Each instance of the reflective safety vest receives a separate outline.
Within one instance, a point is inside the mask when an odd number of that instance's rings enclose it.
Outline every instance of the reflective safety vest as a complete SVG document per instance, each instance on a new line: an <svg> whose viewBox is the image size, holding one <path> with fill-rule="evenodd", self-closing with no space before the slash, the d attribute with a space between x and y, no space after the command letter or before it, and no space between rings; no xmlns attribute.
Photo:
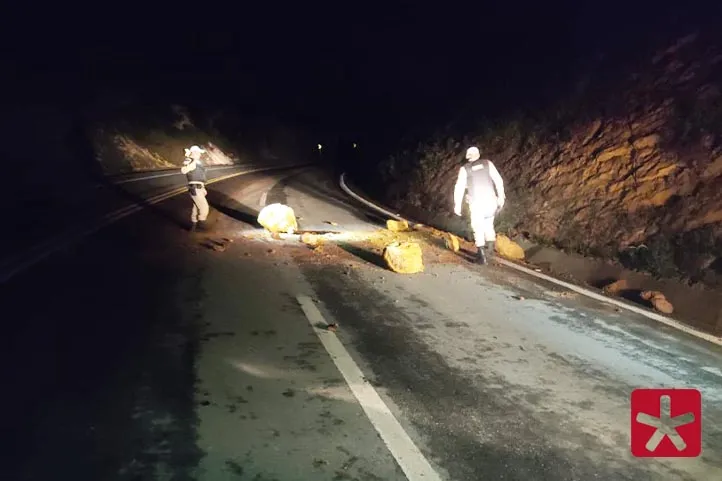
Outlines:
<svg viewBox="0 0 722 481"><path fill-rule="evenodd" d="M490 175L489 160L479 160L467 163L464 167L466 170L468 195L470 203L488 202L493 205L496 201L497 195L494 183Z"/></svg>
<svg viewBox="0 0 722 481"><path fill-rule="evenodd" d="M186 175L189 183L194 182L199 182L206 183L206 168L199 162L195 162L195 168L187 173Z"/></svg>

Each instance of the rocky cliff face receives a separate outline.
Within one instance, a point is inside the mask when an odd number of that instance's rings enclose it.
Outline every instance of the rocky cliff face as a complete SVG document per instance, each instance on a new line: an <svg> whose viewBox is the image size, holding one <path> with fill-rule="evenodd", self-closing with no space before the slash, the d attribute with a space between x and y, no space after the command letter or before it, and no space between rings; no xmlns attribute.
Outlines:
<svg viewBox="0 0 722 481"><path fill-rule="evenodd" d="M105 174L111 175L128 172L175 168L180 168L184 159L184 149L194 144L203 145L209 153L206 159L207 165L229 165L239 162L239 156L231 151L232 147L226 141L223 149L215 144L219 143L224 144L224 137L215 133L213 128L205 129L195 123L187 109L181 106L176 105L165 107L166 118L157 120L150 126L143 122L135 123L132 116L99 120L88 125L88 135L91 140L97 161Z"/></svg>
<svg viewBox="0 0 722 481"><path fill-rule="evenodd" d="M207 150L206 165L230 165L236 163L252 162L256 163L271 162L278 163L279 159L297 159L303 155L300 148L312 153L309 135L300 128L287 125L276 119L245 116L231 110L218 107L197 108L168 104L147 106L132 100L127 103L118 98L88 107L84 120L84 133L91 146L95 160L104 174L109 175L159 169L180 168L184 159L184 149L195 144L203 146Z"/></svg>
<svg viewBox="0 0 722 481"><path fill-rule="evenodd" d="M496 121L463 135L442 135L421 144L415 151L403 151L382 164L382 176L389 188L389 200L400 207L423 208L451 214L453 183L466 146L475 144L497 164L508 185L508 206L499 219L499 230L512 234L526 233L539 240L584 253L617 258L637 268L665 276L677 275L715 283L715 274L722 273L722 73L722 51L694 33L660 49L631 71L620 74L614 86L597 87L589 77L553 109L530 116L515 116L506 121Z"/></svg>

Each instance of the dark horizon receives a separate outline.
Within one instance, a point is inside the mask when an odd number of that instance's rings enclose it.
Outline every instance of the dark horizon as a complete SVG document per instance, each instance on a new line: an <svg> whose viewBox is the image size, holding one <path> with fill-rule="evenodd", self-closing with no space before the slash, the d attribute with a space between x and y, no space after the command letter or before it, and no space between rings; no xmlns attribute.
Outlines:
<svg viewBox="0 0 722 481"><path fill-rule="evenodd" d="M579 2L563 1L550 6L526 2L518 4L437 7L426 4L405 8L397 4L385 7L380 11L369 8L270 6L206 12L109 12L94 22L89 12L50 14L44 19L34 19L31 31L20 19L5 32L12 86L7 103L57 103L75 105L117 92L157 103L172 102L233 109L250 116L271 115L318 132L361 135L402 132L429 125L437 127L462 113L472 117L502 115L520 108L541 109L568 93L582 69L594 69L601 59L611 57L620 62L660 38L674 37L701 19L711 20L711 15L659 7L651 11L644 3L625 7L623 16L612 3L600 9Z"/></svg>

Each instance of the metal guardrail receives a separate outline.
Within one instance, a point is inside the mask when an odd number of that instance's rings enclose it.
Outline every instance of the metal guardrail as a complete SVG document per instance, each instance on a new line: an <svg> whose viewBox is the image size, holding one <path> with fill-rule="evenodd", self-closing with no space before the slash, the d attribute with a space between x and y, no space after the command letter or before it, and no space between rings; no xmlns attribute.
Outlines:
<svg viewBox="0 0 722 481"><path fill-rule="evenodd" d="M610 298L603 294L550 276L505 259L497 257L496 262L508 267L532 276L560 286L592 299L638 314L695 337L722 347L722 337L699 330L670 317L662 315L618 299ZM348 186L346 172L340 174L339 181L340 187L351 197L370 208L398 220L404 220L414 223L412 219L390 211L370 200L363 197L354 191ZM433 227L433 224L425 223Z"/></svg>

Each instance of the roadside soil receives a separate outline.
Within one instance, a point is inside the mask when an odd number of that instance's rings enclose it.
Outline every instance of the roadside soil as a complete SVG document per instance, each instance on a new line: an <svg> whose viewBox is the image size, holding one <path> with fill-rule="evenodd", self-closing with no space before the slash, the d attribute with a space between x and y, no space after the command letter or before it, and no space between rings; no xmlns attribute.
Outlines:
<svg viewBox="0 0 722 481"><path fill-rule="evenodd" d="M709 287L702 284L689 285L674 279L658 279L648 274L627 269L612 260L596 259L568 253L549 247L534 244L520 236L511 237L525 249L526 260L520 264L559 279L603 293L603 287L617 280L625 280L628 287L614 296L653 311L652 305L640 297L641 292L649 290L662 292L675 308L671 317L701 331L722 337L722 289ZM476 249L472 242L460 237L460 257L468 259ZM434 239L433 244L444 246L443 236L433 233L436 228L426 227L427 235ZM414 217L403 211L399 214L409 217L410 221L427 222L422 213L415 213ZM366 199L370 199L363 190L347 181L352 190ZM397 210L388 208L392 213ZM434 224L428 221L429 226Z"/></svg>

